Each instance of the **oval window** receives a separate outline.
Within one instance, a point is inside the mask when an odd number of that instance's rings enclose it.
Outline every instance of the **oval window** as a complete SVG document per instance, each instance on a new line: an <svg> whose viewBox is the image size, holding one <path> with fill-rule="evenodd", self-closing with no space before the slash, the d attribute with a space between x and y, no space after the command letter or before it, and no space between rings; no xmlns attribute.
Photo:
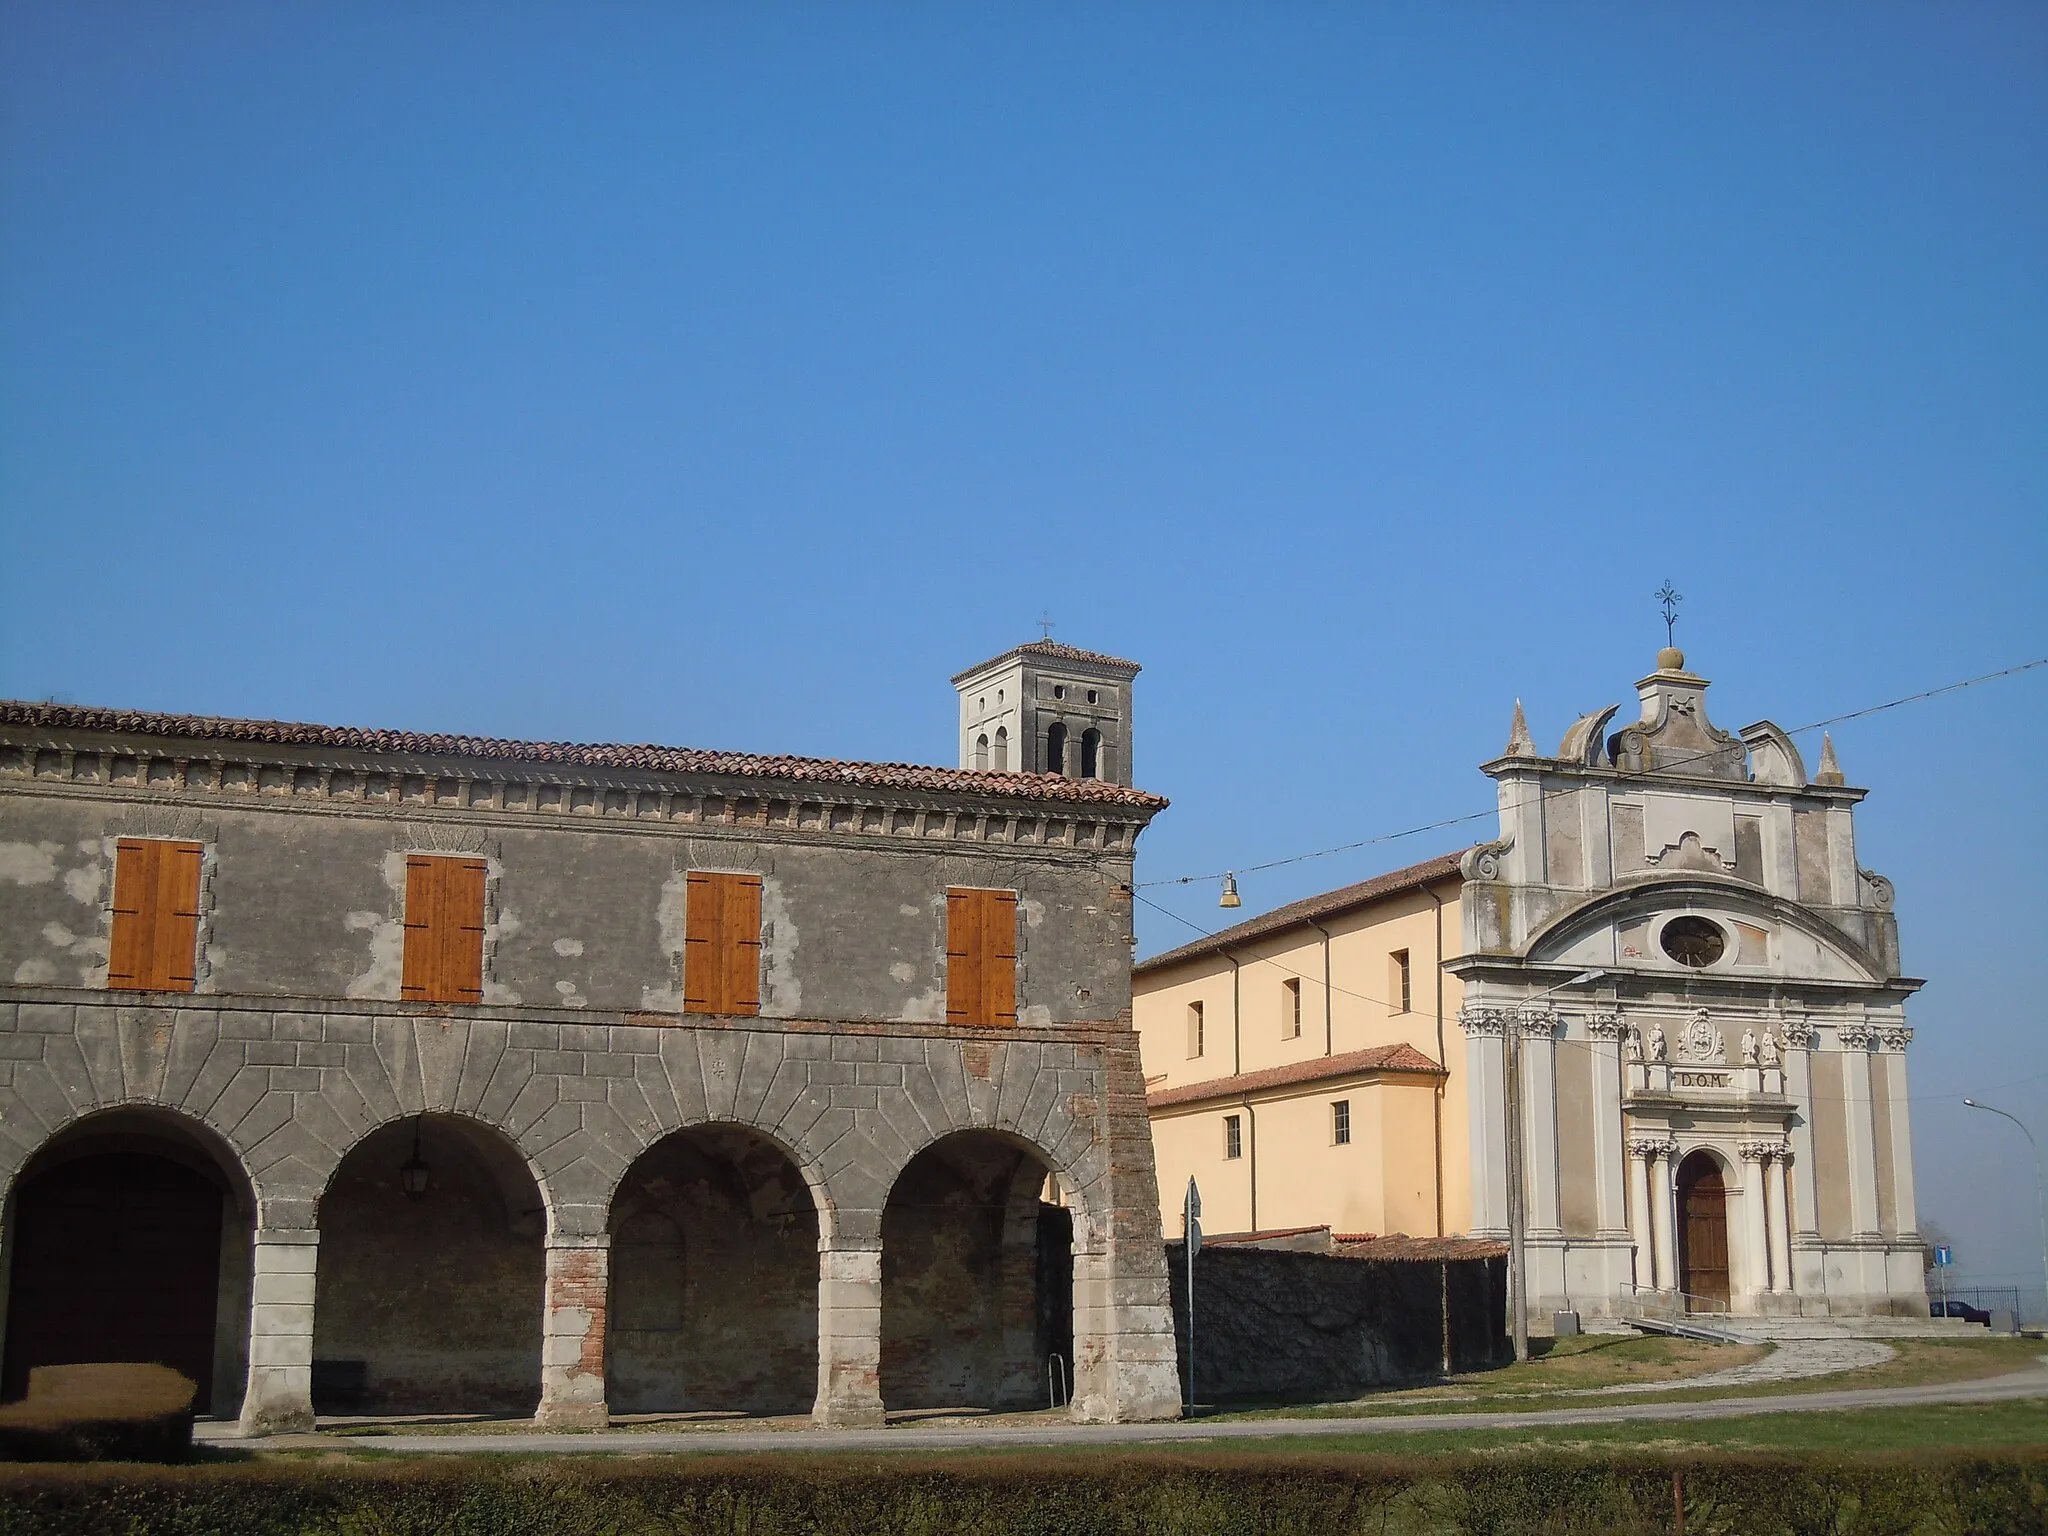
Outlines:
<svg viewBox="0 0 2048 1536"><path fill-rule="evenodd" d="M1702 968L1712 965L1722 957L1726 949L1726 936L1716 924L1695 915L1684 915L1672 919L1664 927L1660 936L1660 944L1666 954L1678 963L1693 968Z"/></svg>

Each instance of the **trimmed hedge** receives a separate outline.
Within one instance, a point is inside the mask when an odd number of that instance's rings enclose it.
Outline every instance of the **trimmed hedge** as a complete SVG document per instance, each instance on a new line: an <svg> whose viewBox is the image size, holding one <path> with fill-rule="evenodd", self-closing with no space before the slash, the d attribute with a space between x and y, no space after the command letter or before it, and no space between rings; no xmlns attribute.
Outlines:
<svg viewBox="0 0 2048 1536"><path fill-rule="evenodd" d="M1643 1536L1675 1529L1674 1477L1683 1491L1688 1536L2030 1536L2048 1530L2048 1451L1992 1456L1932 1455L1880 1460L1721 1456L1476 1455L1436 1458L1039 1454L992 1457L718 1457L627 1461L575 1458L439 1457L400 1461L275 1461L180 1467L0 1468L0 1534L164 1536L803 1536L1204 1536L1256 1532L1516 1536Z"/></svg>
<svg viewBox="0 0 2048 1536"><path fill-rule="evenodd" d="M24 1461L168 1461L184 1459L191 1447L196 1386L179 1372L155 1363L87 1363L33 1368L28 1375L27 1395L21 1401L0 1405L0 1459Z"/></svg>

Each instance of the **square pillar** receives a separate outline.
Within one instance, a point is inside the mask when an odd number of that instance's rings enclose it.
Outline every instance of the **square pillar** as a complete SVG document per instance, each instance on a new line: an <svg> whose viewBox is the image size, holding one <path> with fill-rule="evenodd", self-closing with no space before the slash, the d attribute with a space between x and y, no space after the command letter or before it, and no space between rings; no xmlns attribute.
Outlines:
<svg viewBox="0 0 2048 1536"><path fill-rule="evenodd" d="M250 1313L249 1373L240 1422L242 1435L255 1436L313 1429L311 1382L318 1231L309 1229L276 1230L259 1227L255 1234Z"/></svg>
<svg viewBox="0 0 2048 1536"><path fill-rule="evenodd" d="M820 1239L818 1388L813 1410L815 1424L834 1427L873 1427L885 1422L880 1386L882 1256L879 1238L860 1246Z"/></svg>
<svg viewBox="0 0 2048 1536"><path fill-rule="evenodd" d="M605 1393L605 1345L608 1308L609 1236L601 1235L551 1239L547 1248L543 1308L541 1397L534 1422L548 1428L602 1428L609 1422Z"/></svg>

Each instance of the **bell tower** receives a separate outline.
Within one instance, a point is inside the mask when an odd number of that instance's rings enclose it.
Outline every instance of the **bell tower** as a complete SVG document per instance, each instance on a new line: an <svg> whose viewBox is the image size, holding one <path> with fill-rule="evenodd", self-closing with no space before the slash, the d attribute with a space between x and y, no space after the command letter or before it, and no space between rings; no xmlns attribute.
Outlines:
<svg viewBox="0 0 2048 1536"><path fill-rule="evenodd" d="M964 769L1029 773L1058 773L1070 778L1092 778L1127 787L1131 785L1132 683L1140 668L1137 663L1043 639L1021 645L953 677L960 702L959 765Z"/></svg>

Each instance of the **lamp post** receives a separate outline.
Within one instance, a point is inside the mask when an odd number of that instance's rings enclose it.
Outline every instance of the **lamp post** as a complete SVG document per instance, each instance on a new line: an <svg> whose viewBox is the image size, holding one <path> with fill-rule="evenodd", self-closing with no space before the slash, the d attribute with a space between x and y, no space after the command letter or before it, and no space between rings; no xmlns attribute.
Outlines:
<svg viewBox="0 0 2048 1536"><path fill-rule="evenodd" d="M1965 1107L2001 1116L2018 1126L2026 1137L2033 1153L2036 1178L2037 1204L2042 1236L2044 1275L2044 1297L2048 1297L2048 1186L2044 1181L2040 1149L2032 1132L2018 1117L2006 1111L1967 1098L1963 1100Z"/></svg>
<svg viewBox="0 0 2048 1536"><path fill-rule="evenodd" d="M1521 1001L1507 1031L1506 1069L1504 1086L1507 1165L1507 1192L1514 1357L1519 1364L1528 1361L1528 1312L1526 1259L1526 1226L1520 1057L1520 1014L1556 992L1602 979L1609 972L1593 967Z"/></svg>
<svg viewBox="0 0 2048 1536"><path fill-rule="evenodd" d="M421 1154L421 1119L416 1120L411 1154L398 1170L401 1191L408 1201L417 1202L424 1198L429 1189L431 1181L431 1169Z"/></svg>

